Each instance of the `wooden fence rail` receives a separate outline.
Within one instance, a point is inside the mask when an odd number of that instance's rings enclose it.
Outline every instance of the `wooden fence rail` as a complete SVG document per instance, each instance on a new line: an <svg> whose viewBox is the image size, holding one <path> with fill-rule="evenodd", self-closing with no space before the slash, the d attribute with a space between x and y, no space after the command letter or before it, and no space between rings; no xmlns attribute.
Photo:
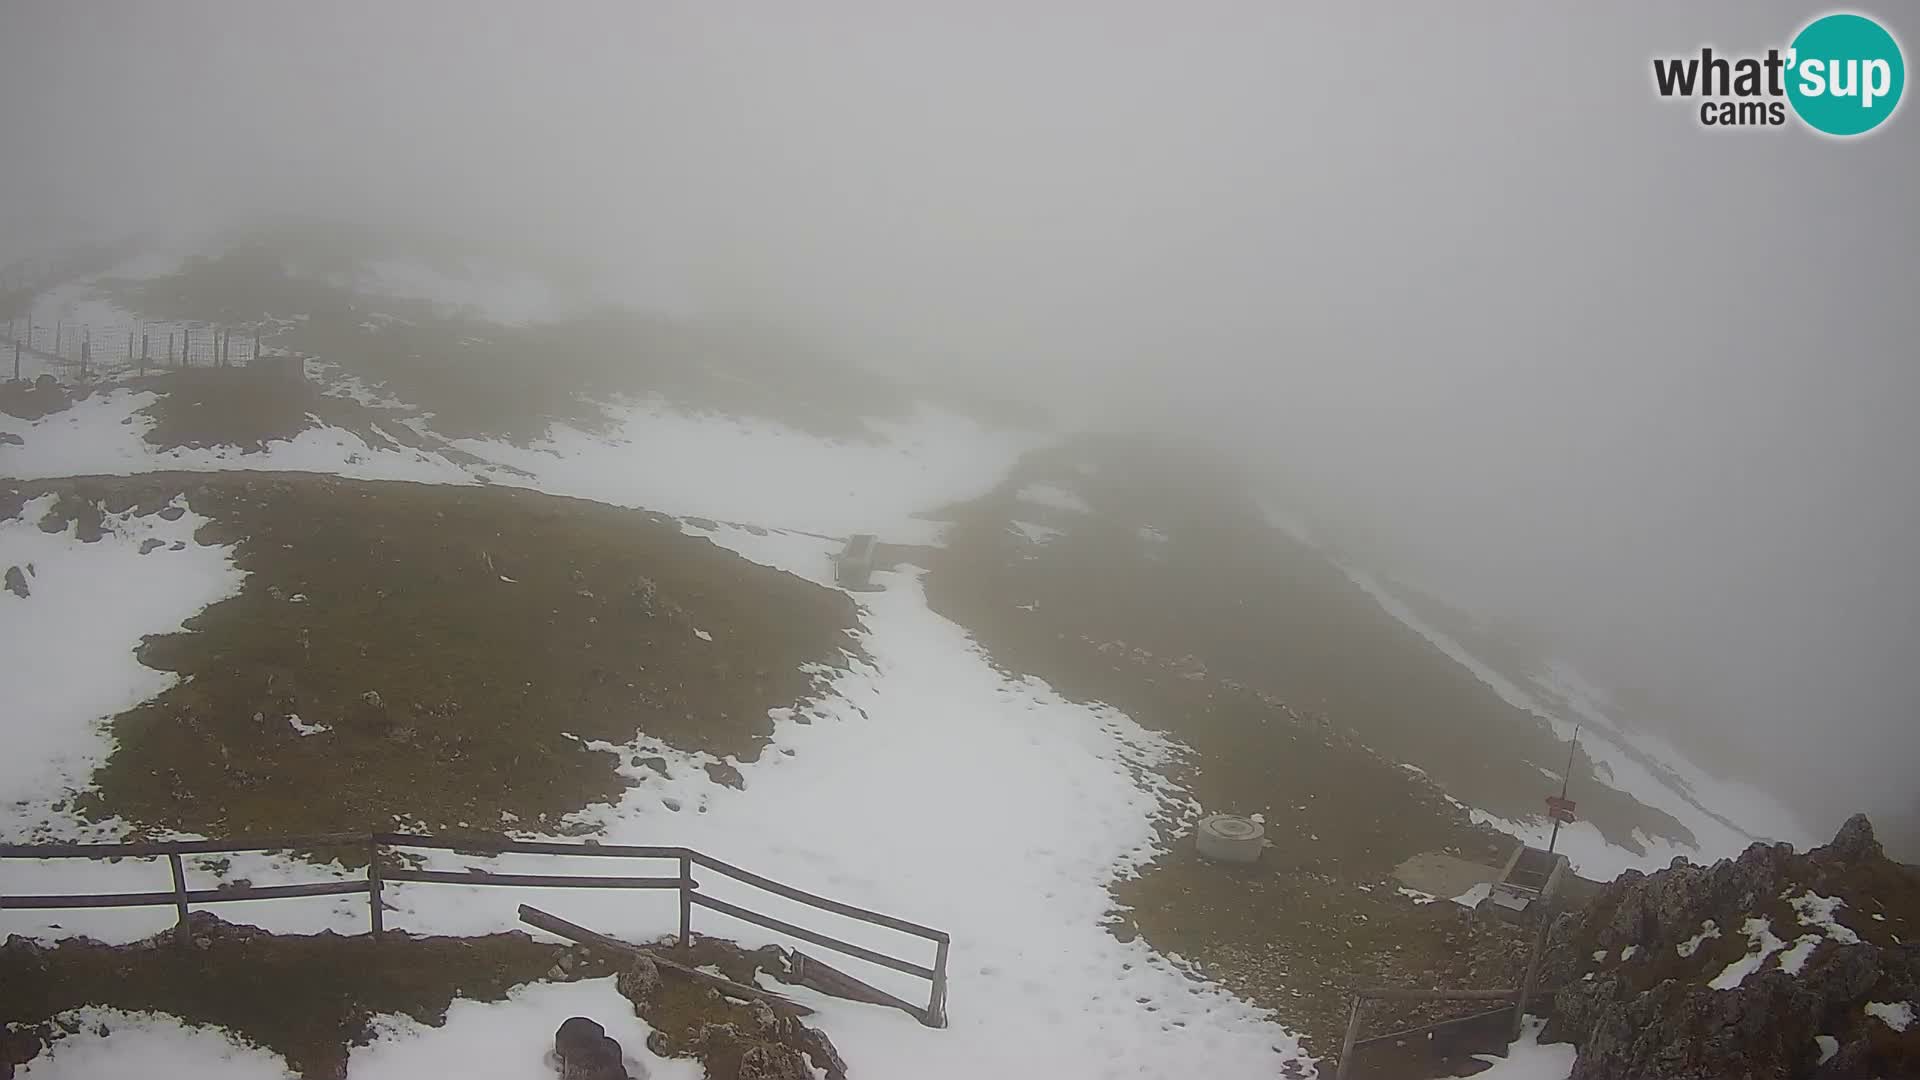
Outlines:
<svg viewBox="0 0 1920 1080"><path fill-rule="evenodd" d="M492 837L446 837L398 833L375 833L226 841L202 840L85 844L0 844L0 859L64 859L167 858L173 879L171 891L93 894L0 895L0 910L175 906L180 934L185 935L190 908L197 904L354 894L368 894L370 930L376 937L384 932L383 888L390 882L518 887L522 888L671 889L679 893L681 945L692 944L692 908L701 907L884 967L928 980L932 988L921 1020L930 1027L946 1027L947 964L951 938L945 932L808 893L684 847L526 841ZM290 885L187 889L182 855L311 849L351 847L368 849L367 874L361 879ZM929 940L935 944L935 960L930 968L699 893L694 867L703 868L792 901L841 916ZM403 848L445 850L483 855L522 853L559 856L671 860L676 866L674 876L622 876L433 871L383 865L386 850Z"/></svg>

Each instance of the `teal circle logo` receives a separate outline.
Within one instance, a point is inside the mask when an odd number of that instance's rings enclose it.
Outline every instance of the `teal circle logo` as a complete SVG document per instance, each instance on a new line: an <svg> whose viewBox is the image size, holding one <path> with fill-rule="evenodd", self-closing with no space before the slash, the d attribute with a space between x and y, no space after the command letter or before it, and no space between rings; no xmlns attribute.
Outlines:
<svg viewBox="0 0 1920 1080"><path fill-rule="evenodd" d="M1787 95L1796 113L1807 125L1823 133L1840 137L1864 134L1882 124L1896 109L1904 87L1904 62L1898 42L1876 21L1857 14L1841 13L1820 17L1801 30L1791 43Z"/></svg>

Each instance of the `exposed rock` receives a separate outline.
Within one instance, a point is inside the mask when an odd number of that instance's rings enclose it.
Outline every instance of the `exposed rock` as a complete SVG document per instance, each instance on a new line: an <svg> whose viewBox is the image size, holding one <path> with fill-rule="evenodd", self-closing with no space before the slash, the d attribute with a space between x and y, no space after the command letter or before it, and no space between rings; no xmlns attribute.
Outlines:
<svg viewBox="0 0 1920 1080"><path fill-rule="evenodd" d="M736 789L744 789L744 778L738 769L729 763L719 762L704 765L705 770L711 779L716 783Z"/></svg>
<svg viewBox="0 0 1920 1080"><path fill-rule="evenodd" d="M1884 851L1875 836L1871 823L1865 814L1854 814L1844 823L1832 842L1819 852L1822 856L1848 863L1855 863L1884 858Z"/></svg>
<svg viewBox="0 0 1920 1080"><path fill-rule="evenodd" d="M146 555L159 548L166 546L166 542L157 538L150 537L142 541L139 550L139 554Z"/></svg>
<svg viewBox="0 0 1920 1080"><path fill-rule="evenodd" d="M15 565L8 568L4 576L4 588L19 598L26 598L31 594L25 575L20 566Z"/></svg>
<svg viewBox="0 0 1920 1080"><path fill-rule="evenodd" d="M739 1080L813 1080L813 1073L804 1056L797 1051L778 1043L761 1043L749 1048L742 1054L737 1074Z"/></svg>
<svg viewBox="0 0 1920 1080"><path fill-rule="evenodd" d="M13 445L17 446L24 445L24 439L17 434L8 432L0 432L0 445ZM11 1075L9 1071L6 1075Z"/></svg>
<svg viewBox="0 0 1920 1080"><path fill-rule="evenodd" d="M562 1080L629 1080L623 1061L622 1049L617 1041L605 1035L604 1027L589 1018L576 1016L563 1022L555 1033L554 1054L559 1063Z"/></svg>
<svg viewBox="0 0 1920 1080"><path fill-rule="evenodd" d="M636 957L631 965L616 977L616 989L625 997L637 1006L650 1001L660 988L661 978L657 967L652 960L645 957Z"/></svg>
<svg viewBox="0 0 1920 1080"><path fill-rule="evenodd" d="M1630 872L1604 887L1587 908L1560 916L1553 929L1541 976L1551 995L1552 1018L1544 1039L1574 1041L1579 1055L1571 1080L1716 1080L1723 1077L1827 1078L1920 1075L1920 1038L1875 1029L1862 1008L1868 1002L1920 1001L1920 951L1908 944L1920 936L1920 879L1885 858L1865 816L1855 815L1828 846L1798 856L1788 845L1754 844L1738 857L1703 868L1679 862L1651 876ZM1816 1036L1830 1037L1838 1048L1825 1062Z"/></svg>
<svg viewBox="0 0 1920 1080"><path fill-rule="evenodd" d="M378 691L368 690L359 695L350 705L345 719L348 726L364 732L386 732L392 727L392 721L385 703Z"/></svg>

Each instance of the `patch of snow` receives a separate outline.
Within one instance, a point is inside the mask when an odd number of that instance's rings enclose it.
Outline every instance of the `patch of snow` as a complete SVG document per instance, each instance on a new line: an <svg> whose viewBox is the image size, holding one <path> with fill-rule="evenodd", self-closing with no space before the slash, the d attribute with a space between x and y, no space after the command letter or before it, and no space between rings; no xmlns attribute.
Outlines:
<svg viewBox="0 0 1920 1080"><path fill-rule="evenodd" d="M1823 1065L1838 1053L1839 1043L1836 1037L1829 1035L1815 1035L1815 1040L1819 1055L1816 1065Z"/></svg>
<svg viewBox="0 0 1920 1080"><path fill-rule="evenodd" d="M1710 988L1721 990L1733 989L1742 984L1748 976L1761 969L1767 958L1785 947L1785 942L1772 933L1768 918L1748 918L1742 930L1750 939L1752 951L1745 956L1731 963L1709 983Z"/></svg>
<svg viewBox="0 0 1920 1080"><path fill-rule="evenodd" d="M693 631L695 636L704 641L711 642L713 639L711 633L697 628Z"/></svg>
<svg viewBox="0 0 1920 1080"><path fill-rule="evenodd" d="M368 1045L352 1047L348 1062L348 1080L415 1080L420 1077L511 1077L538 1080L559 1075L551 1060L554 1031L569 1016L586 1016L596 1021L620 1044L628 1071L637 1080L700 1080L705 1072L696 1059L662 1059L648 1050L646 1041L652 1030L608 977L571 983L544 983L520 986L499 1002L456 1000L449 1005L445 1023L435 1028L403 1015L383 1015L373 1019L374 1037Z"/></svg>
<svg viewBox="0 0 1920 1080"><path fill-rule="evenodd" d="M990 429L969 419L923 406L904 421L869 421L873 442L831 440L767 421L681 414L658 400L609 407L609 435L591 434L567 425L553 425L546 438L527 448L490 440L458 440L454 445L482 458L524 470L534 478L496 477L495 481L671 514L837 537L871 532L892 543L938 544L944 527L916 514L988 493L1030 444L1029 438Z"/></svg>
<svg viewBox="0 0 1920 1080"><path fill-rule="evenodd" d="M1824 939L1819 934L1810 934L1798 938L1791 947L1779 954L1778 966L1781 971L1790 975L1799 973L1810 958L1814 950Z"/></svg>
<svg viewBox="0 0 1920 1080"><path fill-rule="evenodd" d="M1593 952L1592 959L1595 963L1604 962L1609 954L1607 950L1601 949Z"/></svg>
<svg viewBox="0 0 1920 1080"><path fill-rule="evenodd" d="M1397 894L1410 898L1418 905L1422 905L1437 902L1440 898L1431 894L1403 886L1396 889Z"/></svg>
<svg viewBox="0 0 1920 1080"><path fill-rule="evenodd" d="M1720 930L1714 920L1708 919L1703 921L1700 931L1686 941L1679 943L1675 946L1677 954L1682 958L1690 958L1707 939L1718 939L1721 935Z"/></svg>
<svg viewBox="0 0 1920 1080"><path fill-rule="evenodd" d="M1026 502L1055 509L1079 513L1090 513L1092 508L1076 493L1052 484L1036 482L1027 484L1018 490L1015 497Z"/></svg>
<svg viewBox="0 0 1920 1080"><path fill-rule="evenodd" d="M1167 534L1152 526L1140 526L1137 531L1137 535L1143 540L1153 544L1163 544L1169 542L1170 538Z"/></svg>
<svg viewBox="0 0 1920 1080"><path fill-rule="evenodd" d="M1800 896L1785 898L1795 910L1800 925L1818 928L1833 941L1843 944L1859 944L1861 939L1849 928L1837 922L1835 915L1846 904L1842 897L1824 897L1810 890Z"/></svg>
<svg viewBox="0 0 1920 1080"><path fill-rule="evenodd" d="M1485 824L1536 847L1545 848L1552 841L1558 853L1567 856L1571 868L1583 876L1596 880L1611 880L1628 869L1664 868L1675 855L1698 855L1693 849L1680 847L1635 830L1632 837L1644 849L1638 853L1608 842L1604 834L1592 823L1584 820L1562 825L1556 841L1552 834L1552 823L1543 817L1519 821L1503 818L1474 807L1467 807L1469 815L1476 823Z"/></svg>
<svg viewBox="0 0 1920 1080"><path fill-rule="evenodd" d="M1863 1007L1866 1014L1877 1018L1897 1032L1904 1032L1912 1025L1915 1015L1915 1009L1913 1003L1903 1001L1890 1003L1872 1002L1868 1003Z"/></svg>
<svg viewBox="0 0 1920 1080"><path fill-rule="evenodd" d="M1625 962L1631 960L1634 955L1639 951L1640 946L1636 944L1623 947L1620 956L1620 961Z"/></svg>
<svg viewBox="0 0 1920 1080"><path fill-rule="evenodd" d="M107 514L102 522L105 534L93 544L79 541L75 523L58 533L43 532L38 525L58 499L50 494L27 501L18 517L0 522L0 567L34 565L27 598L0 592L0 684L8 688L8 752L0 757L0 795L15 806L0 822L0 836L26 843L25 828L45 807L89 786L92 772L114 750L104 720L158 694L178 681L175 674L142 666L134 655L145 636L180 631L183 622L211 604L237 593L245 576L234 567L231 546L197 544L193 534L210 519L194 513L182 498L172 504L183 513L172 522L159 515ZM149 540L161 542L145 556L139 550Z"/></svg>
<svg viewBox="0 0 1920 1080"><path fill-rule="evenodd" d="M0 413L0 430L19 436L23 445L0 447L0 471L13 478L28 479L90 474L129 475L153 471L276 470L328 473L358 479L387 479L449 484L475 483L475 474L436 453L397 447L373 447L354 433L331 427L310 427L289 440L269 442L264 450L248 453L236 447L158 449L144 441L153 421L138 414L160 396L152 391L113 388L93 393L67 409L31 422Z"/></svg>
<svg viewBox="0 0 1920 1080"><path fill-rule="evenodd" d="M331 730L330 726L318 723L306 723L296 714L288 714L287 719L290 725L297 734L304 736L324 733Z"/></svg>
<svg viewBox="0 0 1920 1080"><path fill-rule="evenodd" d="M20 1067L16 1075L23 1080L98 1080L109 1077L139 1077L143 1080L294 1080L296 1075L278 1054L243 1043L221 1029L188 1024L170 1015L149 1012L131 1013L109 1008L88 1007L61 1014L56 1023L77 1032L55 1041L35 1059Z"/></svg>
<svg viewBox="0 0 1920 1080"><path fill-rule="evenodd" d="M1064 530L1039 524L1015 520L1010 523L1013 528L1020 533L1030 542L1037 544L1045 544L1066 534Z"/></svg>
<svg viewBox="0 0 1920 1080"><path fill-rule="evenodd" d="M1544 1018L1529 1016L1523 1019L1521 1035L1510 1047L1505 1058L1487 1054L1473 1055L1477 1060L1485 1064L1480 1071L1469 1074L1477 1080L1568 1080L1578 1057L1572 1043L1540 1044L1538 1039L1546 1023Z"/></svg>
<svg viewBox="0 0 1920 1080"><path fill-rule="evenodd" d="M1452 898L1453 902L1468 908L1475 908L1490 895L1492 888L1491 883L1482 882L1476 884L1460 895Z"/></svg>

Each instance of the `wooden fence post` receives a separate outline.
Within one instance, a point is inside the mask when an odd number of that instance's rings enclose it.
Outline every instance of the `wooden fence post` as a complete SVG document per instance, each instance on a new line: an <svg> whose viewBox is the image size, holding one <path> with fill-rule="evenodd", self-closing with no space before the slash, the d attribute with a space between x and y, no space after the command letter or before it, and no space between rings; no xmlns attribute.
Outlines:
<svg viewBox="0 0 1920 1080"><path fill-rule="evenodd" d="M54 339L53 354L57 357L61 355L62 333L62 323L58 319L56 323Z"/></svg>
<svg viewBox="0 0 1920 1080"><path fill-rule="evenodd" d="M15 381L20 381L20 363L22 347L20 343L17 339L14 343L14 360L13 377Z"/></svg>
<svg viewBox="0 0 1920 1080"><path fill-rule="evenodd" d="M679 890L680 918L680 945L684 950L691 947L691 890L694 886L691 877L692 864L690 856L683 853L680 857L680 874L681 882Z"/></svg>
<svg viewBox="0 0 1920 1080"><path fill-rule="evenodd" d="M381 851L379 841L369 836L369 850L370 858L367 878L369 883L370 929L373 936L378 940L384 933L384 921L380 859Z"/></svg>
<svg viewBox="0 0 1920 1080"><path fill-rule="evenodd" d="M1349 1064L1356 1043L1362 1012L1363 997L1356 994L1351 1011L1334 1080L1347 1080L1349 1073Z"/></svg>
<svg viewBox="0 0 1920 1080"><path fill-rule="evenodd" d="M133 329L129 329L127 337L127 361L131 365L134 360L134 340L135 332Z"/></svg>
<svg viewBox="0 0 1920 1080"><path fill-rule="evenodd" d="M170 331L168 341L167 364L170 367L175 366L175 332Z"/></svg>
<svg viewBox="0 0 1920 1080"><path fill-rule="evenodd" d="M1548 908L1541 913L1540 925L1532 945L1525 976L1515 1001L1513 1022L1511 1028L1511 1038L1517 1039L1523 1029L1525 1013L1538 975L1548 931L1553 915L1553 910Z"/></svg>
<svg viewBox="0 0 1920 1080"><path fill-rule="evenodd" d="M191 342L191 328L182 329L182 350L180 367L185 368L190 366Z"/></svg>
<svg viewBox="0 0 1920 1080"><path fill-rule="evenodd" d="M140 372L143 376L150 362L150 335L143 331L141 335Z"/></svg>
<svg viewBox="0 0 1920 1080"><path fill-rule="evenodd" d="M949 948L949 941L944 939L937 942L934 974L927 1013L927 1026L944 1029L947 1025L946 1005L947 991L947 972Z"/></svg>
<svg viewBox="0 0 1920 1080"><path fill-rule="evenodd" d="M188 922L189 911L186 896L184 869L181 857L176 853L170 853L168 857L172 874L177 914L176 939L183 945L190 941L190 932Z"/></svg>

